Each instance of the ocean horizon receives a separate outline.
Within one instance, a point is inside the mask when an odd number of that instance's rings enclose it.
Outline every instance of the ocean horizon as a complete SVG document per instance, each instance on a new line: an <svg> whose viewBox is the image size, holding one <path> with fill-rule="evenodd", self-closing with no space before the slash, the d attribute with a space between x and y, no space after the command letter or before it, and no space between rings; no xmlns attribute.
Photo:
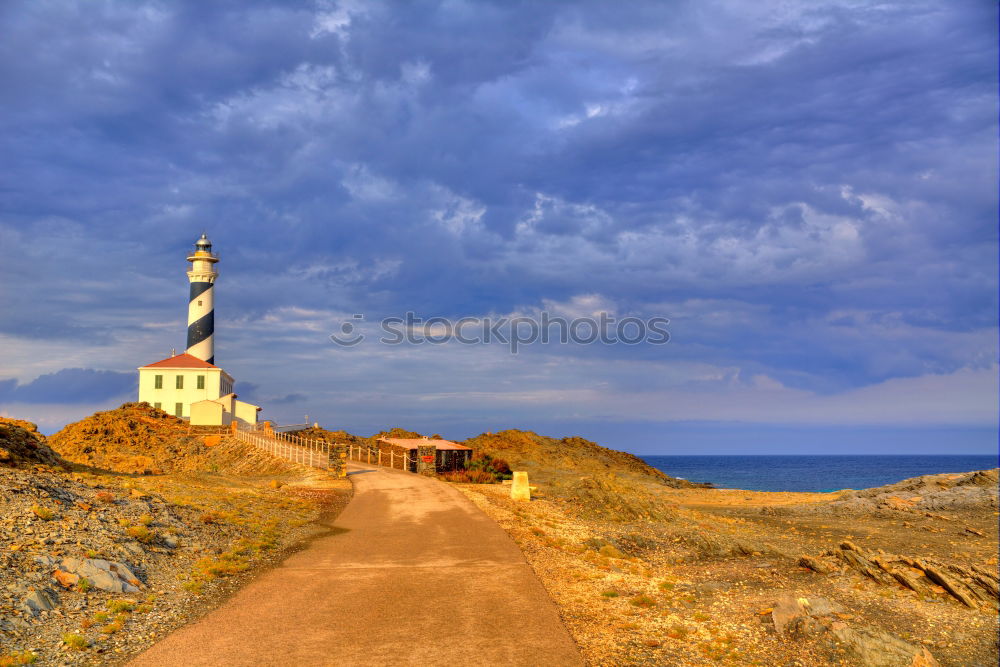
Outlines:
<svg viewBox="0 0 1000 667"><path fill-rule="evenodd" d="M981 455L642 455L641 460L671 476L694 482L709 482L716 487L762 491L830 492L845 489L862 489L886 485L922 475L945 473L957 473L999 467L998 455Z"/></svg>

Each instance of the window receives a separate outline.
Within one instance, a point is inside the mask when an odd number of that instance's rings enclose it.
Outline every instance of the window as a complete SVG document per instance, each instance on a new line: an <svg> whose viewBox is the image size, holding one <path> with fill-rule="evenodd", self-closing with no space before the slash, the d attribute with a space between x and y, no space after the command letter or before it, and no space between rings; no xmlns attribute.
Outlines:
<svg viewBox="0 0 1000 667"><path fill-rule="evenodd" d="M175 404L175 416L180 417L182 417L183 411L183 403L179 402Z"/></svg>
<svg viewBox="0 0 1000 667"><path fill-rule="evenodd" d="M160 402L155 402L154 404L154 408L157 409L162 409L162 403Z"/></svg>
<svg viewBox="0 0 1000 667"><path fill-rule="evenodd" d="M198 375L197 378L197 389L205 389L205 376L203 375Z"/></svg>
<svg viewBox="0 0 1000 667"><path fill-rule="evenodd" d="M154 380L154 389L163 389L163 375L155 375Z"/></svg>
<svg viewBox="0 0 1000 667"><path fill-rule="evenodd" d="M184 376L182 375L177 375L176 378L176 389L183 389L184 387Z"/></svg>

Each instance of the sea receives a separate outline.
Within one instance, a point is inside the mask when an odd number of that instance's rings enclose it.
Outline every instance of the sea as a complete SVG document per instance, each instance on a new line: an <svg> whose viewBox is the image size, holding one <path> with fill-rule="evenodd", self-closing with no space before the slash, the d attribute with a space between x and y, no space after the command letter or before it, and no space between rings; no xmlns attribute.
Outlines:
<svg viewBox="0 0 1000 667"><path fill-rule="evenodd" d="M694 482L710 482L717 488L775 491L826 492L844 489L862 489L891 484L908 478L930 474L973 471L998 467L998 457L993 455L717 455L657 456L650 455L640 457L650 465L673 477L681 478Z"/></svg>

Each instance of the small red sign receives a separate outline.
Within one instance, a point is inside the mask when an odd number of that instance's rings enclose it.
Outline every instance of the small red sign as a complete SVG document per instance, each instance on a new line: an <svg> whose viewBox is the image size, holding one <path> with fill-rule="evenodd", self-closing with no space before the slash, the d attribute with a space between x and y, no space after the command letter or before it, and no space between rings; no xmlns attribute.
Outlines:
<svg viewBox="0 0 1000 667"><path fill-rule="evenodd" d="M421 457L423 462L426 463L430 463L434 461L434 456L432 455L426 455Z"/></svg>

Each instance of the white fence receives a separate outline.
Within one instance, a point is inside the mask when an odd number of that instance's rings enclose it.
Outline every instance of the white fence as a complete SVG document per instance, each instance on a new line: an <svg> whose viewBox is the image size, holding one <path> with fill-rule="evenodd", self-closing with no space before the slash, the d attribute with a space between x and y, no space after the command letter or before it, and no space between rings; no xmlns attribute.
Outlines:
<svg viewBox="0 0 1000 667"><path fill-rule="evenodd" d="M263 431L238 428L234 434L237 439L257 447L278 457L297 463L309 466L326 469L330 468L330 461L331 449L336 454L337 445L332 445L324 440L305 438L288 433Z"/></svg>
<svg viewBox="0 0 1000 667"><path fill-rule="evenodd" d="M416 464L415 453L405 454L392 451L384 452L380 449L375 449L358 445L348 445L347 448L348 459L373 465L386 466L395 468L399 465L399 469L410 470L412 465Z"/></svg>

